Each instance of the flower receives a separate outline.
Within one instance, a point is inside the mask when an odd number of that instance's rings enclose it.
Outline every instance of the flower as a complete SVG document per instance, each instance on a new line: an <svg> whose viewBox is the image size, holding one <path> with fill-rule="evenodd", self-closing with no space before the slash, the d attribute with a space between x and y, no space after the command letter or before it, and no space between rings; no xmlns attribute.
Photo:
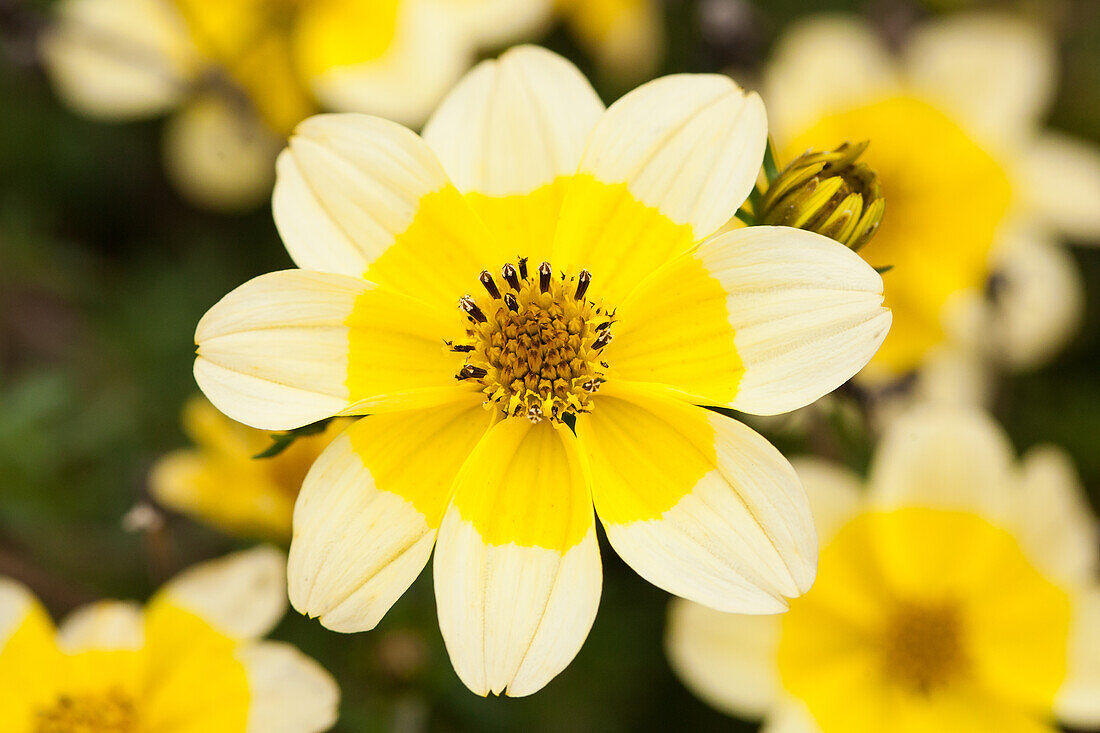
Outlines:
<svg viewBox="0 0 1100 733"><path fill-rule="evenodd" d="M568 664L586 637L598 604L602 579L592 504L614 549L645 578L666 590L727 610L777 612L812 582L817 544L795 473L773 447L746 426L697 404L770 414L802 406L840 385L866 363L890 327L879 276L852 251L818 234L780 227L755 227L708 240L753 189L767 138L762 101L720 75L677 75L649 82L606 109L575 66L546 50L523 46L476 67L444 101L420 137L399 125L363 115L322 115L303 122L280 157L273 203L275 222L298 269L262 275L229 293L200 320L195 379L213 404L235 420L264 429L288 429L336 414L368 414L332 442L308 473L295 509L289 569L290 602L334 631L370 630L424 567L432 550L439 623L457 675L477 693L534 693Z"/></svg>
<svg viewBox="0 0 1100 733"><path fill-rule="evenodd" d="M908 39L900 58L894 58L861 21L843 15L808 19L790 31L778 46L764 80L772 132L789 159L810 148L829 148L843 141L871 140L863 158L879 175L887 209L881 228L861 254L873 265L894 267L885 277L886 301L896 316L890 336L862 377L867 385L892 380L936 362L955 361L961 365L940 371L968 371L976 361L1029 369L1051 358L1072 335L1083 307L1082 284L1072 259L1056 240L1058 234L1100 242L1100 150L1040 126L1054 89L1056 54L1054 42L1042 29L1001 13L951 15L918 28Z"/></svg>
<svg viewBox="0 0 1100 733"><path fill-rule="evenodd" d="M479 45L523 36L542 22L550 9L550 0L386 0L380 3L351 0L63 0L56 5L56 20L43 37L41 49L45 66L62 100L83 114L111 120L140 119L179 109L166 130L165 156L168 173L180 190L202 206L229 210L247 208L260 202L271 190L274 158L295 125L320 107L372 112L410 124L420 124L447 90L472 63Z"/></svg>
<svg viewBox="0 0 1100 733"><path fill-rule="evenodd" d="M101 601L72 612L56 630L49 616L27 588L12 580L0 577L0 715L4 730L14 733L73 733L80 731L119 733L135 730L269 731L287 733L311 733L329 729L336 720L339 691L332 677L315 662L287 643L259 640L284 616L286 604L282 586L286 557L274 549L261 547L190 568L165 585L143 609L129 602Z"/></svg>
<svg viewBox="0 0 1100 733"><path fill-rule="evenodd" d="M197 448L177 450L164 456L154 465L149 478L151 492L160 504L195 516L234 534L289 539L293 507L306 472L322 451L350 420L333 420L319 433L301 437L270 458L254 458L272 446L271 434L233 422L220 413L205 399L197 397L188 401L182 412L183 428Z"/></svg>
<svg viewBox="0 0 1100 733"><path fill-rule="evenodd" d="M638 80L649 77L659 65L664 53L664 26L660 8L656 0L555 0L556 8L586 51L594 56L603 71L618 79Z"/></svg>
<svg viewBox="0 0 1100 733"><path fill-rule="evenodd" d="M782 617L725 615L688 602L675 602L670 614L667 649L674 669L692 690L719 709L753 718L767 718L769 728L794 733L883 731L1054 731L1051 719L1090 729L1100 723L1100 576L1097 564L1097 523L1066 455L1055 447L1034 447L1016 464L1006 435L987 417L979 412L928 408L902 416L889 427L874 459L865 496L851 472L817 458L794 461L810 498L822 546L817 584Z"/></svg>

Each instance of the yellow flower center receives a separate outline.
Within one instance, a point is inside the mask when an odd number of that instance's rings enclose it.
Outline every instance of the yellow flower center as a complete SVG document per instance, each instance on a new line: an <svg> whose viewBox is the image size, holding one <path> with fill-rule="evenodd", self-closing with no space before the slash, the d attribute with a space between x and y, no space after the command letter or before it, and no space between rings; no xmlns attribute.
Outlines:
<svg viewBox="0 0 1100 733"><path fill-rule="evenodd" d="M489 409L498 409L506 416L524 416L536 423L544 418L560 422L565 415L590 411L591 396L602 382L607 364L600 360L600 352L610 341L613 315L585 296L592 278L586 270L567 278L563 272L556 278L549 263L543 262L531 273L525 258L503 266L500 286L487 270L479 278L486 294L477 298L467 295L460 299L460 306L468 317L467 342L451 344L454 351L467 353L466 361L456 378L482 385Z"/></svg>
<svg viewBox="0 0 1100 733"><path fill-rule="evenodd" d="M887 621L882 639L884 672L914 691L926 694L944 686L964 670L966 663L963 642L962 620L959 607L951 602L914 602L904 601L898 603Z"/></svg>
<svg viewBox="0 0 1100 733"><path fill-rule="evenodd" d="M38 711L35 720L34 733L132 733L136 729L134 702L119 689L111 689L105 693L81 695L61 695L51 707Z"/></svg>
<svg viewBox="0 0 1100 733"><path fill-rule="evenodd" d="M871 140L863 159L878 175L886 208L880 228L860 254L874 267L894 266L884 277L886 305L894 312L890 333L872 363L895 376L917 367L928 350L945 339L944 316L953 299L962 292L980 293L990 274L990 254L995 236L1008 210L1013 191L1004 168L954 121L937 108L916 97L898 96L826 115L784 147L788 160L810 149L821 149L843 140Z"/></svg>

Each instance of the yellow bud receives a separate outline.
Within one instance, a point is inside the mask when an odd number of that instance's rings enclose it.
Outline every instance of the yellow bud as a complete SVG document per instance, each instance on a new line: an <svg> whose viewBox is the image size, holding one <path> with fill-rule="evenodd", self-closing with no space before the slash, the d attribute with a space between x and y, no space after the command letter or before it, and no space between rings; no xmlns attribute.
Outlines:
<svg viewBox="0 0 1100 733"><path fill-rule="evenodd" d="M846 142L833 151L816 152L810 151L801 155L783 169L760 198L756 220L760 224L791 226L816 232L834 239L858 251L875 233L882 219L885 206L875 172L866 164L858 160L869 144L868 140L853 145Z"/></svg>

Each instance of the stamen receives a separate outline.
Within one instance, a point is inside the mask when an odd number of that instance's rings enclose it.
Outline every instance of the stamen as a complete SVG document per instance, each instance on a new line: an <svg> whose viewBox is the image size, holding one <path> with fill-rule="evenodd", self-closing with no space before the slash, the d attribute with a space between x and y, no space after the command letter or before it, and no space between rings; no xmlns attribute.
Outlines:
<svg viewBox="0 0 1100 733"><path fill-rule="evenodd" d="M456 377L457 380L474 379L479 379L487 375L487 370L472 365L466 364L462 368Z"/></svg>
<svg viewBox="0 0 1100 733"><path fill-rule="evenodd" d="M540 291L543 293L548 293L550 286L550 282L552 274L552 269L549 263L544 261L540 265L538 270L540 278Z"/></svg>
<svg viewBox="0 0 1100 733"><path fill-rule="evenodd" d="M460 306L470 317L480 323L485 323L487 320L484 314L477 305L471 295L465 295L460 300Z"/></svg>
<svg viewBox="0 0 1100 733"><path fill-rule="evenodd" d="M455 379L473 381L485 396L487 407L506 417L524 417L534 422L546 419L560 423L592 409L592 395L605 380L606 363L599 362L599 352L610 340L614 318L611 310L601 310L599 303L586 299L593 276L586 270L554 279L551 264L543 261L538 268L538 289L527 274L527 258L518 258L518 268L509 262L500 270L507 287L499 288L487 270L478 277L489 296L460 298L460 306L469 317L464 344L447 343L448 347L467 356Z"/></svg>
<svg viewBox="0 0 1100 733"><path fill-rule="evenodd" d="M519 290L521 286L520 281L517 276L515 267L509 263L502 268L502 276L514 290Z"/></svg>
<svg viewBox="0 0 1100 733"><path fill-rule="evenodd" d="M494 299L500 299L501 296L496 284L488 270L483 270L479 277L480 281L490 295Z"/></svg>
<svg viewBox="0 0 1100 733"><path fill-rule="evenodd" d="M578 278L578 283L574 298L576 300L582 300L591 282L592 278L591 274L585 269L580 272Z"/></svg>

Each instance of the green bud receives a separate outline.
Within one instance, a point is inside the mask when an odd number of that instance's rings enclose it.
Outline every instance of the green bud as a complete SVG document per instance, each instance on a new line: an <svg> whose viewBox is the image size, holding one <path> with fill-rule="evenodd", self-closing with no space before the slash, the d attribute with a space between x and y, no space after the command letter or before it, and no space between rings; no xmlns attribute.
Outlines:
<svg viewBox="0 0 1100 733"><path fill-rule="evenodd" d="M813 231L836 240L856 250L868 242L879 227L885 207L875 172L866 164L858 160L869 144L868 140L853 145L846 142L833 151L804 153L785 167L771 183L760 199L756 220L760 224L789 226Z"/></svg>

